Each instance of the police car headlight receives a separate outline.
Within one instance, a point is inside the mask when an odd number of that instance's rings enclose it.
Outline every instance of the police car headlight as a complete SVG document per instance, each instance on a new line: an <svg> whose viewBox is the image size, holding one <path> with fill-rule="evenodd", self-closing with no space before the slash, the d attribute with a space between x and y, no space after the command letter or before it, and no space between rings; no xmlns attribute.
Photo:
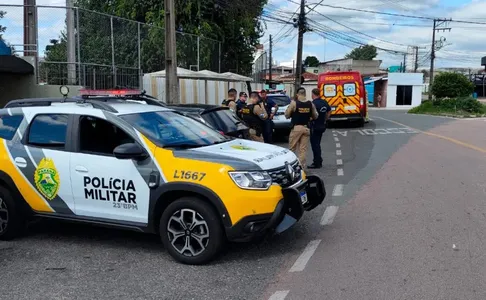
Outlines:
<svg viewBox="0 0 486 300"><path fill-rule="evenodd" d="M237 186L243 189L266 190L272 185L272 179L267 172L245 172L237 171L235 172L229 172L229 174L232 179Z"/></svg>

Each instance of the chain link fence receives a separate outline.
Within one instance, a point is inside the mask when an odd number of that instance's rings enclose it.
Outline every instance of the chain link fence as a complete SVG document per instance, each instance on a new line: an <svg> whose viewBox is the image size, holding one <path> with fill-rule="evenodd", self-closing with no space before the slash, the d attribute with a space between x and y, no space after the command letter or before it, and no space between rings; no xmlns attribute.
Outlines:
<svg viewBox="0 0 486 300"><path fill-rule="evenodd" d="M268 68L267 61L267 54L268 53L264 52L254 61L253 68L253 78L254 82L262 83L265 82Z"/></svg>
<svg viewBox="0 0 486 300"><path fill-rule="evenodd" d="M10 5L0 4L0 12L6 12L0 20L1 28L6 28L0 34L5 42L11 46L16 56L35 56L38 84L47 84L60 85L64 84L79 85L89 88L103 89L124 87L129 88L141 88L143 74L165 69L165 32L164 28L78 8L43 6ZM215 40L186 33L176 32L177 67L195 70L208 70L220 73L221 59L221 43Z"/></svg>

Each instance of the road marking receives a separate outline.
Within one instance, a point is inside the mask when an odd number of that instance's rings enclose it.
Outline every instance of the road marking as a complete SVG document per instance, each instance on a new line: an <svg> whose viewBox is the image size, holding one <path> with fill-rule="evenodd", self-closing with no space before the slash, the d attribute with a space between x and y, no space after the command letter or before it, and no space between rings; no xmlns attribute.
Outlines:
<svg viewBox="0 0 486 300"><path fill-rule="evenodd" d="M343 169L341 168L337 170L337 175L339 176L343 176L344 174Z"/></svg>
<svg viewBox="0 0 486 300"><path fill-rule="evenodd" d="M379 117L375 117L392 123L412 129L424 134L442 139L470 149L475 150L482 153L486 153L486 149L481 148L468 143L463 142L449 137L433 133L419 130L398 122L384 118Z"/></svg>
<svg viewBox="0 0 486 300"><path fill-rule="evenodd" d="M332 134L334 135L332 136L337 137L337 134L335 133Z"/></svg>
<svg viewBox="0 0 486 300"><path fill-rule="evenodd" d="M337 213L339 208L338 206L328 206L325 211L321 219L321 220L320 224L324 226L332 224Z"/></svg>
<svg viewBox="0 0 486 300"><path fill-rule="evenodd" d="M336 162L337 165L343 165L343 163L342 159L337 159Z"/></svg>
<svg viewBox="0 0 486 300"><path fill-rule="evenodd" d="M340 150L336 150L336 155L338 155L338 156L342 155L342 151Z"/></svg>
<svg viewBox="0 0 486 300"><path fill-rule="evenodd" d="M344 185L342 184L336 184L334 187L333 191L332 196L342 196L343 194Z"/></svg>
<svg viewBox="0 0 486 300"><path fill-rule="evenodd" d="M284 300L288 294L289 292L289 290L285 290L283 291L277 291L273 294L272 294L268 300Z"/></svg>
<svg viewBox="0 0 486 300"><path fill-rule="evenodd" d="M340 143L336 143L336 148L340 148L341 146L341 144Z"/></svg>
<svg viewBox="0 0 486 300"><path fill-rule="evenodd" d="M294 264L289 271L290 272L298 272L303 271L308 262L312 256L315 252L321 241L322 240L313 240L309 242L309 243L306 247L303 252L298 258Z"/></svg>
<svg viewBox="0 0 486 300"><path fill-rule="evenodd" d="M334 136L334 141L337 142L339 142L339 138L335 137Z"/></svg>

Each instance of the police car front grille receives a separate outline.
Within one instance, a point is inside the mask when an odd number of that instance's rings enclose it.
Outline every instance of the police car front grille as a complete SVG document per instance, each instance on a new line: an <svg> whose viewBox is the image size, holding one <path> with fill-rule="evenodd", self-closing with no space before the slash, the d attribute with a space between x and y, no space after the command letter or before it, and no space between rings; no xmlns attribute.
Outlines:
<svg viewBox="0 0 486 300"><path fill-rule="evenodd" d="M301 174L302 168L297 160L295 162L291 164L295 171L296 176L295 177L294 181L290 181L290 180L287 175L285 167L280 168L268 171L269 175L272 177L273 183L277 184L283 187L287 187L292 185L300 181L302 177L302 172Z"/></svg>

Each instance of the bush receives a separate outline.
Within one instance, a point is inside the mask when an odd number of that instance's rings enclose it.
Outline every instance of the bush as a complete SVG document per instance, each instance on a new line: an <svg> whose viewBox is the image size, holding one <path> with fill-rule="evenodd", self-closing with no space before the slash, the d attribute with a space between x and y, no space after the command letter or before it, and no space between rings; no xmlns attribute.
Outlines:
<svg viewBox="0 0 486 300"><path fill-rule="evenodd" d="M486 106L484 105L476 99L469 97L465 97L461 98L444 99L436 101L425 101L419 106L409 110L409 113L424 114L455 114L459 115L468 114L486 114Z"/></svg>
<svg viewBox="0 0 486 300"><path fill-rule="evenodd" d="M451 98L466 97L471 96L474 90L474 85L466 76L456 73L446 72L440 74L435 77L433 83L431 87L432 94L437 98Z"/></svg>

